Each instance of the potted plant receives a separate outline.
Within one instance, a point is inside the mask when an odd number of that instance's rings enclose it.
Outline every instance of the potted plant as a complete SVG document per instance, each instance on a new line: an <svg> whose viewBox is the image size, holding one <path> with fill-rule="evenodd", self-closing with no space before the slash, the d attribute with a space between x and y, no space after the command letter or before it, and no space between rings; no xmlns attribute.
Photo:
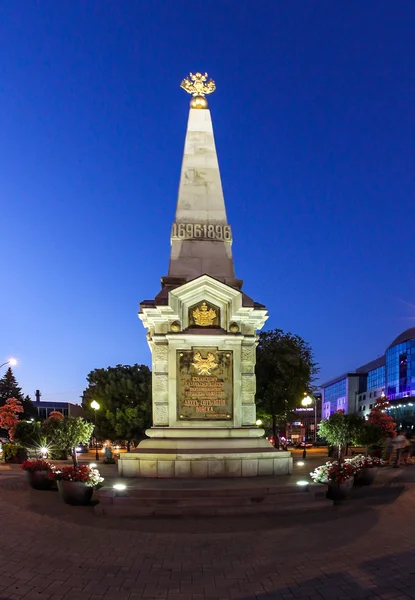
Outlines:
<svg viewBox="0 0 415 600"><path fill-rule="evenodd" d="M316 468L310 475L312 479L315 483L320 483L327 484L328 486L327 498L335 500L342 500L347 497L350 490L353 485L354 477L356 473L356 467L349 461L342 462L336 461L328 461L326 464Z"/></svg>
<svg viewBox="0 0 415 600"><path fill-rule="evenodd" d="M364 486L372 484L375 478L379 468L387 464L381 458L374 456L369 456L359 455L345 461L348 462L354 466L356 472L354 482L355 485Z"/></svg>
<svg viewBox="0 0 415 600"><path fill-rule="evenodd" d="M15 463L20 464L27 460L28 456L26 449L18 444L12 443L7 443L2 446L4 462L9 463Z"/></svg>
<svg viewBox="0 0 415 600"><path fill-rule="evenodd" d="M98 470L85 465L75 467L73 466L66 466L59 470L55 470L49 475L51 479L57 481L58 490L65 503L73 505L86 505L90 503L94 489L98 489L101 485L103 479L100 475Z"/></svg>
<svg viewBox="0 0 415 600"><path fill-rule="evenodd" d="M33 489L40 490L50 490L52 487L54 482L50 475L54 471L55 467L46 460L39 458L40 459L25 460L21 466L21 468L26 472L26 476L29 484Z"/></svg>
<svg viewBox="0 0 415 600"><path fill-rule="evenodd" d="M344 450L347 445L354 442L359 435L363 427L365 422L363 418L353 414L345 414L344 410L339 410L331 414L328 419L323 419L319 426L319 435L327 440L329 444L337 449L337 460L342 463L344 456Z"/></svg>
<svg viewBox="0 0 415 600"><path fill-rule="evenodd" d="M88 444L91 437L94 426L81 417L65 417L61 419L49 419L50 423L48 423L46 432L51 441L56 452L60 452L66 458L70 452L73 461L73 465L76 469L78 466L76 447L80 444Z"/></svg>

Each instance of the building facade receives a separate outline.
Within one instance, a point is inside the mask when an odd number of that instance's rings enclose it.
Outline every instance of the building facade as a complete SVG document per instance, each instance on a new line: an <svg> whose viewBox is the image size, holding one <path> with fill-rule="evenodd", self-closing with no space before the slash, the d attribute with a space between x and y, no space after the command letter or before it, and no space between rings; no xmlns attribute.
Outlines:
<svg viewBox="0 0 415 600"><path fill-rule="evenodd" d="M390 404L390 410L395 418L400 422L415 423L415 411L413 403L409 401L415 397L415 327L403 331L388 347L383 355L351 372L346 373L327 382L322 385L322 417L327 419L335 410L343 409L347 413L356 413L367 417L377 398L385 394Z"/></svg>
<svg viewBox="0 0 415 600"><path fill-rule="evenodd" d="M60 412L64 417L71 416L84 416L82 406L74 404L68 402L42 401L35 401L33 403L36 408L38 417L40 420L44 420L48 418L51 412Z"/></svg>

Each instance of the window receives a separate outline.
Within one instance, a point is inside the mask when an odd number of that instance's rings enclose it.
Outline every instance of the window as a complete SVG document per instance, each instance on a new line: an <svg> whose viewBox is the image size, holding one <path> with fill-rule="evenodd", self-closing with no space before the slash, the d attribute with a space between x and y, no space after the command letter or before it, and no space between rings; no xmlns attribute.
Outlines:
<svg viewBox="0 0 415 600"><path fill-rule="evenodd" d="M373 405L371 403L369 406L369 409L372 409Z"/></svg>
<svg viewBox="0 0 415 600"><path fill-rule="evenodd" d="M342 403L345 404L346 390L346 378L345 378L328 386L324 389L324 394L325 402L327 402L327 407L331 412L335 412Z"/></svg>
<svg viewBox="0 0 415 600"><path fill-rule="evenodd" d="M364 407L363 405L363 411L367 410L366 409L365 405Z"/></svg>
<svg viewBox="0 0 415 600"><path fill-rule="evenodd" d="M368 372L367 385L367 389L370 390L381 387L385 385L385 373L386 369L384 365L373 370Z"/></svg>

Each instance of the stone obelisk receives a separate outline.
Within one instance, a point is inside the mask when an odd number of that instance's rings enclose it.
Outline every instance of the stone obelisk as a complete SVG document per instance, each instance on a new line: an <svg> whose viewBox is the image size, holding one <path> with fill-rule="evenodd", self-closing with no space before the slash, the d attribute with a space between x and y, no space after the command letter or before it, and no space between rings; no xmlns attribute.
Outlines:
<svg viewBox="0 0 415 600"><path fill-rule="evenodd" d="M264 438L264 431L256 426L255 391L255 355L257 335L268 317L266 308L241 291L242 281L235 277L232 253L232 231L227 218L211 118L206 96L215 90L215 83L205 74L197 73L182 81L181 87L192 95L185 142L175 220L171 232L171 251L168 275L161 278L162 287L155 299L141 302L139 316L147 330L147 338L152 354L153 392L153 426L146 432L149 438L141 443L135 452L120 455L119 473L128 477L236 477L286 474L291 472L292 460L289 452L276 451Z"/></svg>

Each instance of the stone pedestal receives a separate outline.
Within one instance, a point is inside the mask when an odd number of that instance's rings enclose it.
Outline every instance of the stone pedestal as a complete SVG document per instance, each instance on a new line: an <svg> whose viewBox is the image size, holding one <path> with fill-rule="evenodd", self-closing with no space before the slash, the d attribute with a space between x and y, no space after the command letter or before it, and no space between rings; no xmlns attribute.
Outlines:
<svg viewBox="0 0 415 600"><path fill-rule="evenodd" d="M267 316L266 310L248 299L239 291L207 275L203 275L169 292L169 305L142 304L140 317L148 331L148 339L153 359L153 427L146 432L149 437L133 452L121 455L118 463L120 474L127 477L244 477L291 474L292 462L290 453L275 450L264 437L264 430L256 426L255 387L255 351L257 340L256 331L261 328ZM200 323L209 322L209 317L202 316L210 310L211 325L198 325L194 318Z"/></svg>

